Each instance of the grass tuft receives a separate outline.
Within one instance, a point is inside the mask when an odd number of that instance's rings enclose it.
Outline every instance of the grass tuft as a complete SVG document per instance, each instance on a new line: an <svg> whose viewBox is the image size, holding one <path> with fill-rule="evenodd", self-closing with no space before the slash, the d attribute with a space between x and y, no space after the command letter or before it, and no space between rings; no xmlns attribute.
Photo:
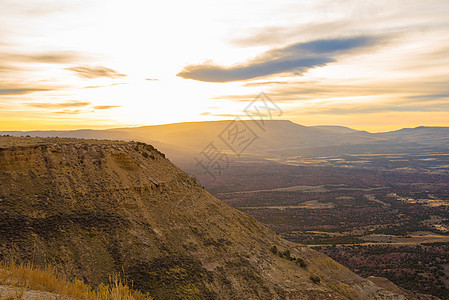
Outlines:
<svg viewBox="0 0 449 300"><path fill-rule="evenodd" d="M101 284L95 289L78 279L70 281L63 277L58 275L54 267L39 268L30 263L20 264L6 262L0 261L0 285L7 285L13 287L17 293L23 294L25 289L48 292L56 294L60 296L78 299L113 300L141 300L145 299L149 300L153 299L148 295L136 290L131 289L127 284L122 282L117 276L110 277L109 284Z"/></svg>

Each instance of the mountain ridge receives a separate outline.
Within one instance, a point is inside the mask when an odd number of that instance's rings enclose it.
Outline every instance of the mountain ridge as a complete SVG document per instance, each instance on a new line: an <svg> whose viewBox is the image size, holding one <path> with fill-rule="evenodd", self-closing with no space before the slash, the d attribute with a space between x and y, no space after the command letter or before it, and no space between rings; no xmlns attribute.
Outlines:
<svg viewBox="0 0 449 300"><path fill-rule="evenodd" d="M45 137L50 136L120 140L130 141L135 140L152 144L159 148L178 164L182 166L195 163L194 157L200 153L209 143L213 142L215 146L231 155L239 154L257 159L276 158L287 160L291 157L300 156L341 155L341 149L345 149L345 154L374 154L378 151L385 153L406 152L411 150L415 152L430 151L438 151L449 146L449 127L419 127L380 133L371 133L338 126L305 126L286 120L265 120L263 124L252 120L238 121L228 120L226 121L194 122L174 123L173 124L100 130L54 131L37 131L21 132L5 131L0 133L18 136L28 135ZM243 130L249 130L255 141L245 149L244 153L233 153L223 137L232 125L239 123Z"/></svg>

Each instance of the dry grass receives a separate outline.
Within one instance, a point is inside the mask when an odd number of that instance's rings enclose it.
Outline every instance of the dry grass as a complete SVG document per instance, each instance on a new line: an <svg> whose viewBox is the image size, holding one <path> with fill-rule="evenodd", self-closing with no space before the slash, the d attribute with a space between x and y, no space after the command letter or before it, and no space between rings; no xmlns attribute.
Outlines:
<svg viewBox="0 0 449 300"><path fill-rule="evenodd" d="M132 290L127 284L122 282L117 276L110 278L110 284L101 284L94 290L88 285L77 279L70 281L56 273L55 269L50 267L42 268L38 268L29 263L25 264L19 264L4 262L0 262L0 285L6 285L14 288L18 297L14 299L21 298L25 289L48 292L56 294L60 297L78 299L99 299L104 300L109 299L116 300L120 299L129 300L152 299L148 294L144 294L139 291Z"/></svg>

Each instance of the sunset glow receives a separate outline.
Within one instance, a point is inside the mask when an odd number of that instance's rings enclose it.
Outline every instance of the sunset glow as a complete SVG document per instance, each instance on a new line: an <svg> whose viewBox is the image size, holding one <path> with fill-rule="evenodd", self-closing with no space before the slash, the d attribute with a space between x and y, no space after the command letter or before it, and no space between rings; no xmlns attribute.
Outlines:
<svg viewBox="0 0 449 300"><path fill-rule="evenodd" d="M104 128L161 124L180 122L230 119L242 112L247 103L263 91L283 109L283 118L305 125L328 125L335 124L376 132L416 126L449 126L449 1L226 1L72 1L64 0L24 1L0 0L0 130L18 130Z"/></svg>

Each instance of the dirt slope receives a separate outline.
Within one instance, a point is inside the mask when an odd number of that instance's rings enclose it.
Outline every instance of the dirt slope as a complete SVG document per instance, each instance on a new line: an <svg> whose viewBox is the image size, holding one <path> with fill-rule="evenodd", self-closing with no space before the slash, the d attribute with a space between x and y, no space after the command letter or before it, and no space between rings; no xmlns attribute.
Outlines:
<svg viewBox="0 0 449 300"><path fill-rule="evenodd" d="M0 137L0 259L8 260L31 261L39 265L52 264L68 276L76 276L93 285L108 281L109 274L124 272L135 288L150 292L155 299L403 299L403 296L387 291L356 275L326 256L303 246L282 240L261 223L214 198L191 178L150 145L107 141ZM287 254L282 257L271 249ZM306 265L300 266L301 259Z"/></svg>

